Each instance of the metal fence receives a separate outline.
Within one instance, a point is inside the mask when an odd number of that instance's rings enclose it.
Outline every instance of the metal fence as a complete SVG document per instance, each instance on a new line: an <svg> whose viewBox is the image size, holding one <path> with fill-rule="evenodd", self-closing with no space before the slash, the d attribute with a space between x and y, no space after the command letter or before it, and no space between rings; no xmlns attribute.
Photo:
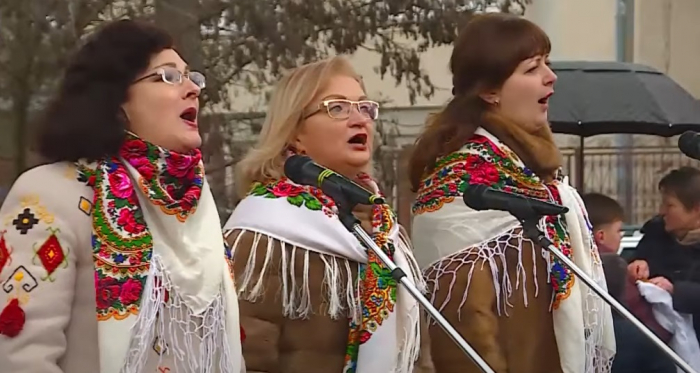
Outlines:
<svg viewBox="0 0 700 373"><path fill-rule="evenodd" d="M654 147L644 146L630 148L608 147L587 147L583 156L583 180L579 180L578 166L580 162L581 152L576 148L563 148L565 174L570 175L570 183L585 192L600 192L618 200L624 206L628 218L626 223L630 225L639 225L654 215L660 202L660 196L657 189L658 180L672 169L684 166L700 167L700 163L681 154L676 147ZM400 221L410 230L411 215L410 211L414 196L407 179L407 161L412 147L408 146L401 148L383 147L376 162L379 171L380 183L389 201L396 208ZM11 162L6 159L0 159L0 203L3 197L3 189L9 188L11 181ZM627 170L627 175L631 176L631 182L623 185L620 170ZM231 184L227 183L226 189L231 189Z"/></svg>

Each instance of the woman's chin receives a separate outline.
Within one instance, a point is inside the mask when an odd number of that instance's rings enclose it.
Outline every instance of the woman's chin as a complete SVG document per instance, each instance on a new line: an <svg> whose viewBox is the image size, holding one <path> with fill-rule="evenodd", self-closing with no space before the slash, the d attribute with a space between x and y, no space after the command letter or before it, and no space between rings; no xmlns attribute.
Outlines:
<svg viewBox="0 0 700 373"><path fill-rule="evenodd" d="M371 156L369 155L366 156L362 155L355 155L349 159L347 163L350 167L359 171L360 172L366 172L370 169L371 163Z"/></svg>
<svg viewBox="0 0 700 373"><path fill-rule="evenodd" d="M184 152L192 151L201 147L202 145L202 141L201 136L197 133L188 133L181 137L181 147Z"/></svg>

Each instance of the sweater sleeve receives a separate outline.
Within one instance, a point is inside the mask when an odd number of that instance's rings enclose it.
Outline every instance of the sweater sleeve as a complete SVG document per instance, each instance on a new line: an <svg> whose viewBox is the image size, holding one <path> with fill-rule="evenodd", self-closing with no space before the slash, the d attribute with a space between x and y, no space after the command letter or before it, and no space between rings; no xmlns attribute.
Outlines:
<svg viewBox="0 0 700 373"><path fill-rule="evenodd" d="M14 184L0 210L0 282L2 289L0 293L0 364L2 372L25 373L62 373L59 362L66 349L66 338L65 331L69 323L74 295L76 272L75 267L78 238L75 229L75 214L89 214L90 201L83 197L78 200L67 197L76 195L67 189L75 186L75 179L71 180L65 172L69 169L55 165L48 165L33 169L23 174Z"/></svg>

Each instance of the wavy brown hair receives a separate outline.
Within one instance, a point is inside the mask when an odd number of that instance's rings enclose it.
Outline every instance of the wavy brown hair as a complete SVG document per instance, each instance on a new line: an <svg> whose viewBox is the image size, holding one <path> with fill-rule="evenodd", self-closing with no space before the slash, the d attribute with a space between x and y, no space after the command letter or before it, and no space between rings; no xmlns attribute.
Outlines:
<svg viewBox="0 0 700 373"><path fill-rule="evenodd" d="M500 88L523 60L537 56L549 54L551 47L550 39L541 28L526 19L511 15L498 13L476 15L464 27L456 40L450 62L450 70L453 76L453 98L440 112L430 117L427 125L422 134L417 139L409 161L409 176L413 191L417 191L423 177L434 170L436 161L440 157L456 151L468 141L482 124L490 105L479 96L485 93Z"/></svg>

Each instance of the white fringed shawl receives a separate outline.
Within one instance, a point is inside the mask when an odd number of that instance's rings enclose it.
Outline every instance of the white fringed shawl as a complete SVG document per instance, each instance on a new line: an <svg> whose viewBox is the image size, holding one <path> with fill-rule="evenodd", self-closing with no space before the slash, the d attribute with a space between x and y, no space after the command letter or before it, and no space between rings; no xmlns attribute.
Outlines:
<svg viewBox="0 0 700 373"><path fill-rule="evenodd" d="M529 239L523 237L519 222L508 213L499 211L475 211L466 206L461 198L447 197L439 207L426 208L415 215L412 230L415 255L429 284L436 285L436 279L445 276L453 276L463 265L473 265L479 261L487 261L493 274L494 291L497 297L499 314L508 314L509 300L514 290L521 286L525 296L527 283L530 278L535 283L536 265L529 274L522 264L522 252L518 264L516 280L509 278L507 268L499 274L498 265L506 266L505 251L511 249L521 251L525 242L532 243ZM615 350L615 340L610 307L581 281L571 276L567 284L569 291L565 297L553 300L554 327L563 373L605 373L610 371ZM569 208L564 223L570 237L573 262L605 289L606 285L601 263L592 235L584 206L576 190L568 185L568 179L556 185L563 204ZM511 161L520 167L525 167L521 160L495 137L483 129L479 129L476 134L486 137L495 146L512 155ZM463 305L469 291L461 295L452 293L450 288L450 296L442 303L435 306L441 309L456 296ZM470 148L464 148L458 152L466 152L482 158L483 154ZM543 250L542 255L549 261L551 255ZM545 269L550 273L552 266ZM527 307L527 295L524 303Z"/></svg>
<svg viewBox="0 0 700 373"><path fill-rule="evenodd" d="M309 189L284 180L281 184L259 185L260 191L243 199L225 225L224 230L237 230L254 233L255 238L248 258L236 258L235 254L240 245L241 233L232 246L235 260L247 260L246 272L238 275L237 289L241 298L254 303L266 290L263 281L271 264L275 240L281 244L281 261L282 305L286 318L305 318L312 312L308 273L309 269L309 254L317 253L325 265L325 274L323 280L325 291L323 298L328 301L328 313L331 318L347 318L359 322L362 314L357 277L353 278L351 267L368 262L367 251L351 233L346 230L340 221L334 208L323 206L313 195L318 195L319 191L311 191L306 194L290 194L290 190ZM419 352L420 340L419 305L403 287L398 285L396 308L382 320L377 320L370 339L360 345L356 371L362 373L411 373ZM388 238L395 244L394 261L419 288L424 288L419 269L413 258L409 245L400 233L399 225L395 222ZM254 272L254 264L258 255L264 256L263 268ZM294 263L297 251L302 251L304 260L303 266ZM298 268L304 268L301 282L296 281ZM262 237L267 237L267 247L258 244Z"/></svg>

